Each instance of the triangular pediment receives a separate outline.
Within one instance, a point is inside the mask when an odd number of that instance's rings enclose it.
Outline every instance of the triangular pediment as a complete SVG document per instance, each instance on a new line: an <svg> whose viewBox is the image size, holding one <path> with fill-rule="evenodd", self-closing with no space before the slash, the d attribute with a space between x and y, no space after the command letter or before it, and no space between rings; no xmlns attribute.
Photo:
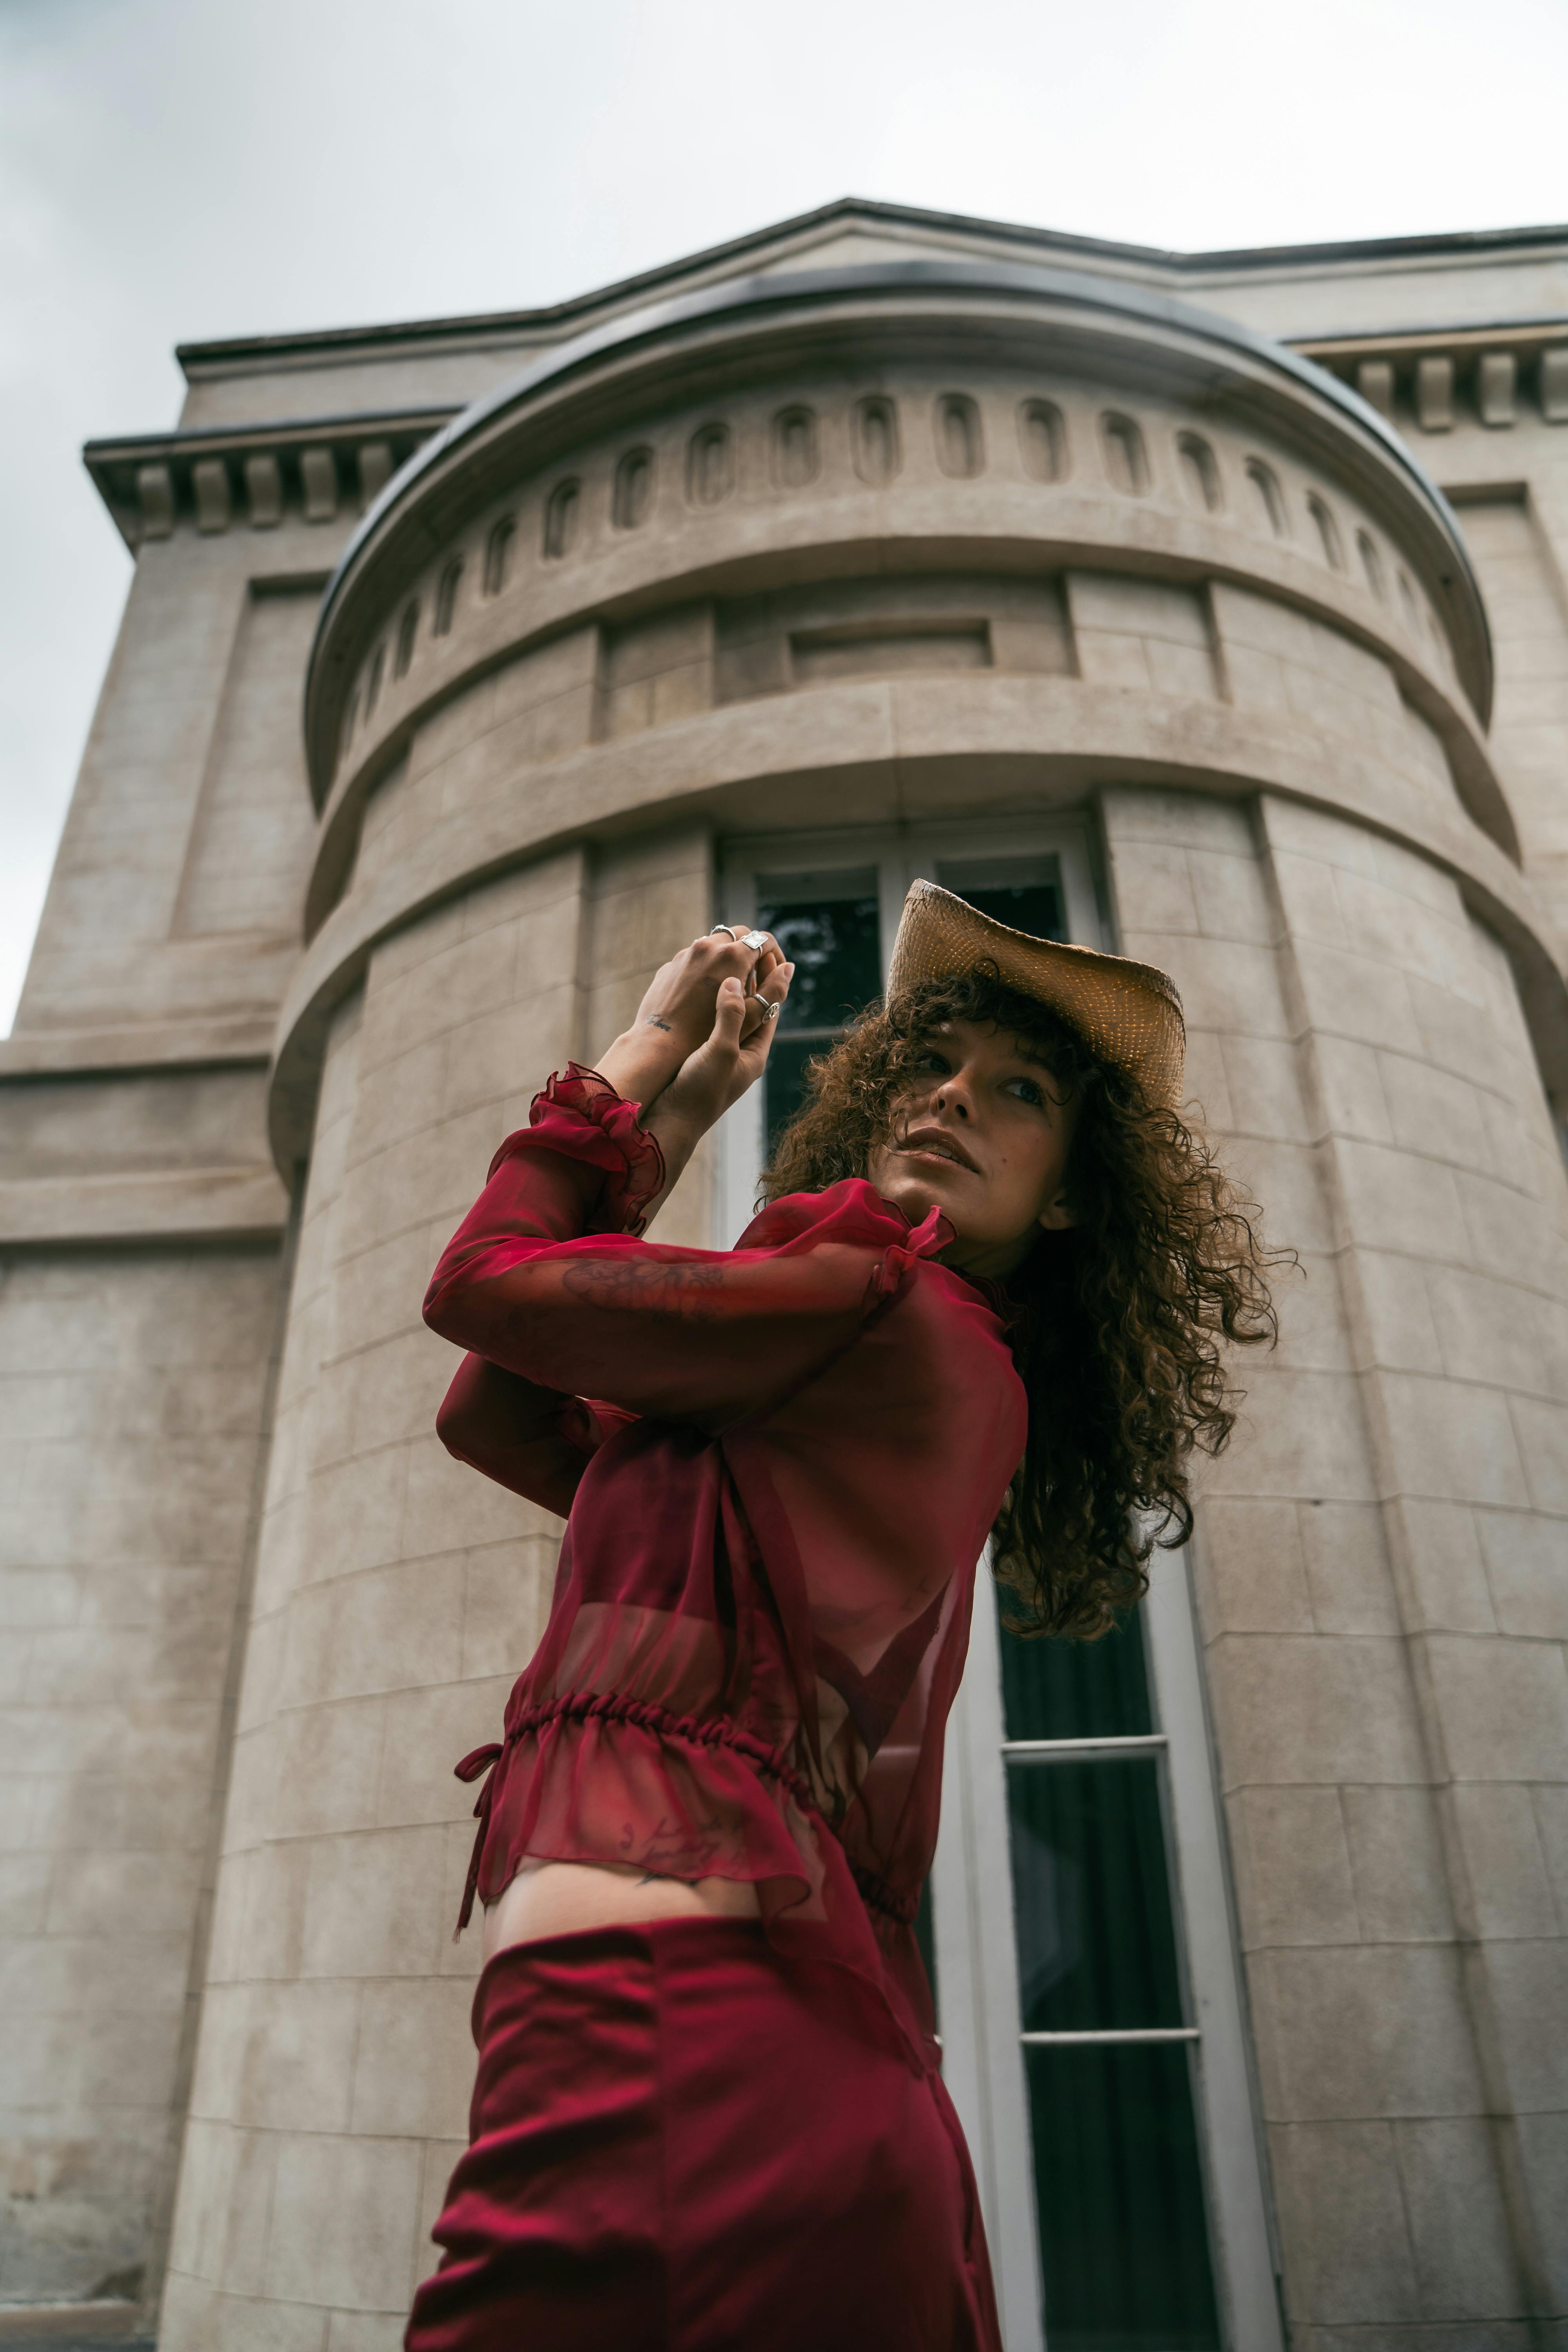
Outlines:
<svg viewBox="0 0 1568 2352"><path fill-rule="evenodd" d="M862 267L901 261L968 259L1095 268L1159 283L1173 275L1173 256L1008 223L927 211L850 197L674 264L633 284L665 299L727 279L793 270ZM605 289L599 299L615 306L631 287Z"/></svg>

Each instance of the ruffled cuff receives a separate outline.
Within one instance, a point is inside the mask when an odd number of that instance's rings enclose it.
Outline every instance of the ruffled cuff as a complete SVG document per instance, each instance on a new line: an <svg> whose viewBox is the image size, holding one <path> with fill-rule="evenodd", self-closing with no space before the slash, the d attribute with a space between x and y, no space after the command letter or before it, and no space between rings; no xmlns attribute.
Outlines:
<svg viewBox="0 0 1568 2352"><path fill-rule="evenodd" d="M591 1068L569 1062L564 1074L553 1074L531 1106L529 1128L506 1138L491 1164L489 1175L520 1150L545 1150L601 1171L604 1179L598 1197L584 1223L584 1232L641 1234L647 1206L665 1189L666 1165L657 1139L637 1123L638 1105L625 1100L606 1080Z"/></svg>

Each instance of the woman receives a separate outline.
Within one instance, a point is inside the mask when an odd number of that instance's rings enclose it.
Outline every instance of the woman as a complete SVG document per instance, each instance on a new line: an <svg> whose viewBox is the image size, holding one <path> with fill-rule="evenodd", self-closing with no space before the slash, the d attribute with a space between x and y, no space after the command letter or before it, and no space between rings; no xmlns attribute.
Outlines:
<svg viewBox="0 0 1568 2352"><path fill-rule="evenodd" d="M1184 1037L1175 989L1148 967L1016 934L928 883L915 884L898 934L888 998L821 1061L765 1182L769 1203L731 1253L668 1248L637 1240L706 1130L762 1073L793 969L768 934L720 929L671 961L595 1068L552 1078L438 1265L425 1307L431 1327L468 1351L437 1421L453 1454L568 1520L547 1633L508 1703L504 1739L458 1767L485 1782L466 1903L485 1905L472 2136L435 2233L446 2254L415 2301L409 2352L998 2352L996 2318L970 2163L942 2080L912 1920L935 1843L944 1722L963 1666L975 1562L988 1536L1021 1628L1094 1636L1142 1591L1152 1528L1188 1531L1187 1454L1223 1444L1233 1421L1218 1345L1272 1330L1255 1235L1206 1150L1178 1120Z"/></svg>

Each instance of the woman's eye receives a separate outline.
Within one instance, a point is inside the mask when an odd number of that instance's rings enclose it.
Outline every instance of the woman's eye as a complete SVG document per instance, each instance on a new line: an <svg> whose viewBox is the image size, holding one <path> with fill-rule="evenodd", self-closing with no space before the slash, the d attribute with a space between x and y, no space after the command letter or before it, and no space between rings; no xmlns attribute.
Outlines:
<svg viewBox="0 0 1568 2352"><path fill-rule="evenodd" d="M1044 1091L1038 1083L1031 1078L1020 1077L1008 1082L1008 1090L1015 1092L1020 1099L1043 1108L1045 1099Z"/></svg>

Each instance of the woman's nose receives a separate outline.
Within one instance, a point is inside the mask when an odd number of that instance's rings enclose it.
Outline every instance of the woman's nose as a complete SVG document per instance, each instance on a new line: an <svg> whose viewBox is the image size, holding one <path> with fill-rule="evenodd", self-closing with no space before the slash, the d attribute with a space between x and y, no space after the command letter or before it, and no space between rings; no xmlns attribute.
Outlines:
<svg viewBox="0 0 1568 2352"><path fill-rule="evenodd" d="M939 1111L949 1108L959 1120L967 1119L973 1113L963 1090L951 1083L937 1091L935 1107Z"/></svg>

